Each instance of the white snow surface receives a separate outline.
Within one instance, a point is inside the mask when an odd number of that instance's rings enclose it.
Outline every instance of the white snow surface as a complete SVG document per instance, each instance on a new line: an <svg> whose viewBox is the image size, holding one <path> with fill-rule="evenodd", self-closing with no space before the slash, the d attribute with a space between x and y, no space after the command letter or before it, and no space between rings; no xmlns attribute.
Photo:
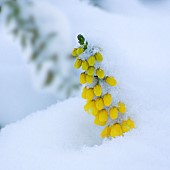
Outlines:
<svg viewBox="0 0 170 170"><path fill-rule="evenodd" d="M124 137L120 137L112 140L106 140L102 141L99 137L99 133L102 128L94 125L92 117L83 111L83 99L77 98L72 98L52 106L46 110L34 113L23 120L17 123L6 126L6 128L2 129L0 137L0 158L1 168L4 170L35 170L39 169L44 170L64 170L68 169L73 170L104 169L108 170L116 168L117 169L145 169L168 170L170 165L169 148L170 150L169 143L169 120L164 118L157 110L138 109L138 114L136 122L137 126L136 129L128 133Z"/></svg>
<svg viewBox="0 0 170 170"><path fill-rule="evenodd" d="M113 8L108 8L112 11L106 12L101 9L87 5L87 3L76 0L64 1L55 1L51 0L50 2L62 9L66 14L69 20L75 36L79 33L84 34L88 41L103 49L104 63L108 74L114 75L118 81L120 98L127 104L128 110L136 124L136 128L122 137L110 140L102 140L99 136L102 127L98 127L94 125L92 116L83 111L84 100L79 96L64 101L52 106L45 110L33 113L26 118L13 124L7 126L1 130L0 137L0 164L2 170L35 170L39 169L44 170L104 170L110 170L114 169L121 170L129 169L134 170L170 170L170 145L170 126L169 122L170 118L170 94L169 90L170 82L170 53L169 49L170 39L170 18L168 10L165 13L163 6L167 8L170 7L168 1L160 2L161 7L158 11L158 6L150 8L141 4L134 7L141 8L139 16L134 12L129 15L120 9L119 13L115 13ZM113 5L111 1L107 1L107 5ZM147 7L148 12L141 10ZM133 6L128 10L133 10ZM116 8L121 8L121 5Z"/></svg>
<svg viewBox="0 0 170 170"><path fill-rule="evenodd" d="M7 36L6 32L2 26L2 29L0 23L0 93L1 97L0 104L0 127L5 126L5 125L23 118L29 114L36 111L47 108L50 105L56 103L58 99L55 95L41 92L36 90L33 84L29 70L28 66L23 59L22 53L16 42L11 40L10 36ZM9 105L10 102L10 107Z"/></svg>

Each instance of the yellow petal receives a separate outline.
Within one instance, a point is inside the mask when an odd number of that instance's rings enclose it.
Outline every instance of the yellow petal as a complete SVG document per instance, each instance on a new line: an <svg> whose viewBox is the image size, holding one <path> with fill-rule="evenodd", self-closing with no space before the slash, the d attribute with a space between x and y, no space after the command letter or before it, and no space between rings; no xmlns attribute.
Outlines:
<svg viewBox="0 0 170 170"><path fill-rule="evenodd" d="M87 87L84 87L82 91L82 98L86 99L86 97Z"/></svg>
<svg viewBox="0 0 170 170"><path fill-rule="evenodd" d="M87 74L91 76L94 75L95 69L93 66L89 66L91 67L88 67L87 72Z"/></svg>
<svg viewBox="0 0 170 170"><path fill-rule="evenodd" d="M116 107L112 107L109 112L110 112L110 118L114 120L115 119L117 119L118 115L118 109Z"/></svg>
<svg viewBox="0 0 170 170"><path fill-rule="evenodd" d="M111 77L107 76L105 80L105 82L111 86L116 86L117 82L114 77Z"/></svg>
<svg viewBox="0 0 170 170"><path fill-rule="evenodd" d="M103 126L107 123L105 122L100 122L98 116L96 116L94 120L94 124L96 125Z"/></svg>
<svg viewBox="0 0 170 170"><path fill-rule="evenodd" d="M112 102L112 98L111 94L105 94L103 97L104 105L106 106L110 106Z"/></svg>
<svg viewBox="0 0 170 170"><path fill-rule="evenodd" d="M108 126L106 126L102 131L100 135L102 138L109 137L110 136L111 128Z"/></svg>
<svg viewBox="0 0 170 170"><path fill-rule="evenodd" d="M104 77L104 70L103 70L99 68L96 70L96 76L97 74L98 78L103 79Z"/></svg>
<svg viewBox="0 0 170 170"><path fill-rule="evenodd" d="M101 96L102 92L102 87L99 85L95 85L94 90L94 94L97 96Z"/></svg>
<svg viewBox="0 0 170 170"><path fill-rule="evenodd" d="M130 128L127 123L127 120L123 120L125 121L122 121L122 130L124 133L129 131L130 129Z"/></svg>
<svg viewBox="0 0 170 170"><path fill-rule="evenodd" d="M86 81L89 85L90 84L93 82L93 76L86 75Z"/></svg>
<svg viewBox="0 0 170 170"><path fill-rule="evenodd" d="M98 52L96 53L95 54L96 61L101 62L103 59L102 55Z"/></svg>
<svg viewBox="0 0 170 170"><path fill-rule="evenodd" d="M90 100L89 102L88 100L84 106L84 109L87 113L90 107Z"/></svg>
<svg viewBox="0 0 170 170"><path fill-rule="evenodd" d="M85 73L81 73L80 76L80 82L81 84L85 84L86 82L86 74Z"/></svg>
<svg viewBox="0 0 170 170"><path fill-rule="evenodd" d="M115 124L111 127L111 131L110 135L113 137L119 136L123 135L122 129L120 125L121 124Z"/></svg>
<svg viewBox="0 0 170 170"><path fill-rule="evenodd" d="M97 100L96 98L95 105L96 103L96 107L98 110L102 110L104 106L103 99L102 98L98 98Z"/></svg>
<svg viewBox="0 0 170 170"><path fill-rule="evenodd" d="M74 67L78 69L79 68L81 67L82 61L81 59L76 59L74 66Z"/></svg>
<svg viewBox="0 0 170 170"><path fill-rule="evenodd" d="M76 51L77 55L81 55L84 51L85 50L81 47L79 47Z"/></svg>
<svg viewBox="0 0 170 170"><path fill-rule="evenodd" d="M132 129L135 127L135 124L133 120L129 119L127 121L128 126Z"/></svg>
<svg viewBox="0 0 170 170"><path fill-rule="evenodd" d="M87 61L88 61L89 66L94 66L95 62L95 57L94 56L90 56Z"/></svg>
<svg viewBox="0 0 170 170"><path fill-rule="evenodd" d="M77 48L74 48L72 52L72 56L76 57L77 55Z"/></svg>
<svg viewBox="0 0 170 170"><path fill-rule="evenodd" d="M94 93L92 88L90 88L86 90L86 99L91 100L94 98Z"/></svg>
<svg viewBox="0 0 170 170"><path fill-rule="evenodd" d="M118 108L119 112L123 114L124 113L126 112L126 107L124 103L123 102L119 102L118 104Z"/></svg>
<svg viewBox="0 0 170 170"><path fill-rule="evenodd" d="M85 60L82 62L82 70L87 70L89 66L88 62Z"/></svg>
<svg viewBox="0 0 170 170"><path fill-rule="evenodd" d="M99 121L102 122L106 122L108 119L108 114L106 110L104 109L100 111L99 112Z"/></svg>

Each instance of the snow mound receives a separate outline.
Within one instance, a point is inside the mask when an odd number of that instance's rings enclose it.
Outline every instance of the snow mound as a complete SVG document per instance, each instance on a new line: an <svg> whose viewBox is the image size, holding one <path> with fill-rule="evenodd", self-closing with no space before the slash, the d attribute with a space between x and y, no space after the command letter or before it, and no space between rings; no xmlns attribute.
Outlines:
<svg viewBox="0 0 170 170"><path fill-rule="evenodd" d="M79 98L72 98L52 106L46 110L31 114L25 119L14 124L9 125L2 129L0 136L0 162L2 170L35 170L39 169L44 170L54 169L66 170L64 169L76 170L80 169L84 170L93 169L97 169L101 170L104 169L109 170L115 167L118 169L143 169L169 169L170 163L170 158L169 153L170 149L169 144L169 131L168 120L163 118L157 111L144 111L139 118L140 121L136 121L137 129L134 130L122 137L111 140L106 140L102 141L99 137L101 127L96 127L93 123L92 117L83 111L83 107L84 101ZM162 128L158 119L165 125Z"/></svg>
<svg viewBox="0 0 170 170"><path fill-rule="evenodd" d="M1 130L0 137L0 164L2 170L92 170L110 170L114 169L121 170L127 169L136 170L161 170L170 170L170 126L169 122L170 116L170 109L169 105L170 99L169 87L170 83L169 75L170 69L169 60L169 29L170 31L169 17L161 15L151 15L139 17L137 16L129 16L107 13L99 9L82 4L77 7L74 3L65 5L66 13L74 29L74 34L77 35L80 31L86 36L88 41L97 45L103 49L104 59L109 71L116 77L120 88L120 96L127 105L129 112L133 114L133 118L137 128L121 137L111 140L100 140L99 135L101 128L94 125L92 117L83 111L84 102L80 97L72 98L57 104L45 110L34 113L21 121L7 126ZM86 15L81 16L83 10Z"/></svg>
<svg viewBox="0 0 170 170"><path fill-rule="evenodd" d="M21 50L16 43L16 41L12 41L9 35L6 34L6 30L2 25L0 19L0 31L1 35L0 42L0 79L1 83L0 84L0 92L1 96L0 111L0 127L4 126L19 119L23 118L29 114L38 110L43 109L52 104L56 103L58 98L53 94L44 93L39 91L34 88L30 73L28 67L28 65L24 62ZM10 102L10 107L8 106Z"/></svg>
<svg viewBox="0 0 170 170"><path fill-rule="evenodd" d="M10 125L6 128L2 130L2 135L9 133L6 131L13 131L12 133L20 136L15 137L16 143L20 144L24 142L26 138L28 139L32 139L30 144L30 140L28 140L28 145L32 144L39 145L40 143L45 146L45 145L49 146L50 144L55 145L60 148L63 147L70 147L74 149L80 148L85 145L92 146L97 144L101 144L101 139L98 138L98 132L99 134L98 128L93 125L93 121L90 116L84 113L83 108L83 101L75 98L59 103L51 107L46 110L37 112L28 117L21 121L18 121L18 123ZM23 136L21 140L20 135ZM21 129L20 132L17 130Z"/></svg>

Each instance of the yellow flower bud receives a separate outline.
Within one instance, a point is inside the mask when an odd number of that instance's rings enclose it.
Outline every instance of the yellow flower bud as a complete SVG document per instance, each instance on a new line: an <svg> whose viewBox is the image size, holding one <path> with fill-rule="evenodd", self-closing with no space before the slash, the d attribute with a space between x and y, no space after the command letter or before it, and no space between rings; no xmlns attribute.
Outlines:
<svg viewBox="0 0 170 170"><path fill-rule="evenodd" d="M97 116L98 112L98 108L97 110L96 106L92 109L91 113L93 116Z"/></svg>
<svg viewBox="0 0 170 170"><path fill-rule="evenodd" d="M80 76L80 82L81 84L85 84L86 82L86 74L85 73L81 73Z"/></svg>
<svg viewBox="0 0 170 170"><path fill-rule="evenodd" d="M95 62L95 57L94 56L90 56L87 61L88 61L89 66L94 66Z"/></svg>
<svg viewBox="0 0 170 170"><path fill-rule="evenodd" d="M103 99L102 98L98 98L97 100L96 98L95 105L96 103L96 107L98 110L102 110L104 106Z"/></svg>
<svg viewBox="0 0 170 170"><path fill-rule="evenodd" d="M89 66L88 62L85 60L82 62L82 68L83 70L87 70Z"/></svg>
<svg viewBox="0 0 170 170"><path fill-rule="evenodd" d="M112 107L109 112L110 112L110 118L113 119L117 119L118 115L118 109L116 107Z"/></svg>
<svg viewBox="0 0 170 170"><path fill-rule="evenodd" d="M98 52L95 54L95 59L99 62L101 62L103 59L102 55Z"/></svg>
<svg viewBox="0 0 170 170"><path fill-rule="evenodd" d="M88 114L89 113L93 115L96 116L98 112L97 108L96 110L95 101L93 99L92 102L91 100L89 104L90 106L88 110Z"/></svg>
<svg viewBox="0 0 170 170"><path fill-rule="evenodd" d="M135 124L133 120L129 119L127 121L128 126L132 129L135 128Z"/></svg>
<svg viewBox="0 0 170 170"><path fill-rule="evenodd" d="M111 86L116 86L117 82L114 77L111 77L107 76L105 80L105 82Z"/></svg>
<svg viewBox="0 0 170 170"><path fill-rule="evenodd" d="M104 109L100 111L99 112L99 121L102 122L107 122L108 118L108 114L106 110Z"/></svg>
<svg viewBox="0 0 170 170"><path fill-rule="evenodd" d="M90 84L93 82L93 76L86 75L86 81L89 85Z"/></svg>
<svg viewBox="0 0 170 170"><path fill-rule="evenodd" d="M93 91L94 89L94 94L97 96L101 96L102 92L102 87L99 85L95 85Z"/></svg>
<svg viewBox="0 0 170 170"><path fill-rule="evenodd" d="M134 121L133 121L130 119L126 120L123 120L122 123L122 130L124 133L129 131L135 127Z"/></svg>
<svg viewBox="0 0 170 170"><path fill-rule="evenodd" d="M77 55L77 48L74 48L72 52L72 56L76 57Z"/></svg>
<svg viewBox="0 0 170 170"><path fill-rule="evenodd" d="M77 55L81 55L84 51L85 50L81 47L79 47L76 51Z"/></svg>
<svg viewBox="0 0 170 170"><path fill-rule="evenodd" d="M102 126L106 125L106 122L101 122L99 121L99 117L97 115L94 120L94 124L97 125Z"/></svg>
<svg viewBox="0 0 170 170"><path fill-rule="evenodd" d="M82 98L85 99L86 99L86 95L87 87L84 87L82 93Z"/></svg>
<svg viewBox="0 0 170 170"><path fill-rule="evenodd" d="M87 113L90 108L90 101L87 101L85 105L84 104L84 109Z"/></svg>
<svg viewBox="0 0 170 170"><path fill-rule="evenodd" d="M96 76L97 74L98 78L103 79L104 77L104 70L103 70L99 68L96 70Z"/></svg>
<svg viewBox="0 0 170 170"><path fill-rule="evenodd" d="M110 136L111 128L110 126L106 126L102 131L100 135L102 138L109 137Z"/></svg>
<svg viewBox="0 0 170 170"><path fill-rule="evenodd" d="M90 108L94 108L95 106L95 100L91 100L90 103Z"/></svg>
<svg viewBox="0 0 170 170"><path fill-rule="evenodd" d="M120 124L114 124L111 128L110 136L111 135L113 137L119 136L123 135L123 134Z"/></svg>
<svg viewBox="0 0 170 170"><path fill-rule="evenodd" d="M124 113L126 112L126 107L124 103L123 102L119 102L118 105L118 111L123 114Z"/></svg>
<svg viewBox="0 0 170 170"><path fill-rule="evenodd" d="M89 66L91 67L88 67L87 74L91 76L94 75L95 69L93 66Z"/></svg>
<svg viewBox="0 0 170 170"><path fill-rule="evenodd" d="M90 88L86 90L86 99L91 100L94 98L94 93L92 88Z"/></svg>
<svg viewBox="0 0 170 170"><path fill-rule="evenodd" d="M106 106L110 106L112 102L112 98L111 94L108 94L108 93L103 96L104 105Z"/></svg>
<svg viewBox="0 0 170 170"><path fill-rule="evenodd" d="M78 69L79 68L81 67L82 61L81 59L76 59L74 66L74 67Z"/></svg>
<svg viewBox="0 0 170 170"><path fill-rule="evenodd" d="M124 133L129 131L130 129L130 128L127 124L127 120L123 120L122 123L122 130Z"/></svg>

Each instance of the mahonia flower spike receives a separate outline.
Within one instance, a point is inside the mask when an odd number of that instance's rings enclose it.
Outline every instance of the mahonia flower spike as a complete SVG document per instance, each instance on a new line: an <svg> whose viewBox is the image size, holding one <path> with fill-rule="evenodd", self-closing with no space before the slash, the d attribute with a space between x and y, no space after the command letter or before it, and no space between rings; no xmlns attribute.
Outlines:
<svg viewBox="0 0 170 170"><path fill-rule="evenodd" d="M83 36L79 34L77 37L80 45L78 48L74 48L72 52L72 56L76 59L74 66L77 69L81 68L82 72L80 75L80 83L85 86L82 91L82 98L87 101L84 107L85 111L94 116L94 124L101 126L106 126L102 131L100 135L103 138L109 138L113 137L114 138L118 136L123 136L123 134L129 131L135 127L134 121L129 118L123 120L123 116L126 112L126 106L121 100L115 106L113 103L112 95L107 92L107 91L103 89L103 84L105 89L113 88L117 85L117 81L114 77L109 75L105 75L105 70L102 69L102 65L103 57L99 48L95 47L88 46L88 43Z"/></svg>

